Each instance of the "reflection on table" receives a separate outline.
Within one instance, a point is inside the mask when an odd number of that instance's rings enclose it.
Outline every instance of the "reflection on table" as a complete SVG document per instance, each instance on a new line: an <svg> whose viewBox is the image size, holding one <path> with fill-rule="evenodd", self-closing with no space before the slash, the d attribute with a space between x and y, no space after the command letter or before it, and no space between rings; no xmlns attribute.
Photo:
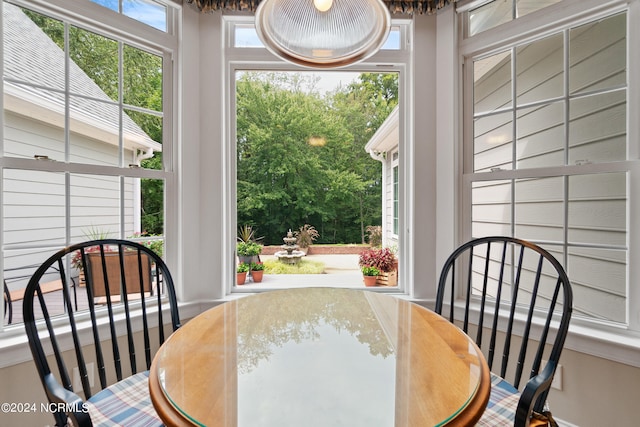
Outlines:
<svg viewBox="0 0 640 427"><path fill-rule="evenodd" d="M325 288L306 288L262 293L223 304L192 319L165 342L154 359L150 375L150 390L155 407L167 425L245 426L393 426L472 425L483 411L489 395L489 370L479 350L467 336L446 320L419 306L388 295L366 291Z"/></svg>

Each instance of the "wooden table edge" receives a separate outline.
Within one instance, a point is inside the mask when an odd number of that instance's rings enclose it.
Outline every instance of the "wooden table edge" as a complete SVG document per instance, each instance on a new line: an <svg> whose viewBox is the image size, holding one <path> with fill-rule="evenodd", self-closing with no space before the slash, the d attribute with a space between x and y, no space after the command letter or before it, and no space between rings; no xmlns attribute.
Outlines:
<svg viewBox="0 0 640 427"><path fill-rule="evenodd" d="M172 403L168 400L162 388L157 372L157 357L154 357L149 373L149 389L151 401L159 417L167 427L191 427L195 425L176 409Z"/></svg>
<svg viewBox="0 0 640 427"><path fill-rule="evenodd" d="M475 343L472 343L479 356L479 364L481 368L480 380L477 389L468 405L449 423L445 424L448 426L460 425L461 426L474 426L483 414L490 397L491 387L491 376L489 367L482 353Z"/></svg>

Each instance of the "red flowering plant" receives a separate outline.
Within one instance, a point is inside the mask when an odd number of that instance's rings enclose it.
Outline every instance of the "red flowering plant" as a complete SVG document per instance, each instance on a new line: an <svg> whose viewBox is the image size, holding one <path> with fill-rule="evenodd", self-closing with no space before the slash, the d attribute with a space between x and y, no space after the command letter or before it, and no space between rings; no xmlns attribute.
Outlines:
<svg viewBox="0 0 640 427"><path fill-rule="evenodd" d="M396 257L392 250L388 248L371 248L362 252L359 257L359 267L374 267L383 272L390 272L395 270L396 262Z"/></svg>
<svg viewBox="0 0 640 427"><path fill-rule="evenodd" d="M73 254L71 261L72 266L79 270L79 271L83 271L82 254L80 250L76 250ZM84 250L85 254L88 253L99 252L101 247L97 246L92 246L90 247L86 247Z"/></svg>

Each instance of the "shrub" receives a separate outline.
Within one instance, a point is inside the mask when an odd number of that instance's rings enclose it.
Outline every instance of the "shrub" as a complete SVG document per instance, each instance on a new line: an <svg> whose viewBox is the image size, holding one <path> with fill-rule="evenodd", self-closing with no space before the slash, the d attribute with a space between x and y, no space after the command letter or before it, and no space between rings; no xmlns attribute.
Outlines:
<svg viewBox="0 0 640 427"><path fill-rule="evenodd" d="M362 252L359 257L359 267L375 267L382 272L389 272L394 270L395 268L396 259L394 253L388 248L371 248L373 249L368 249Z"/></svg>
<svg viewBox="0 0 640 427"><path fill-rule="evenodd" d="M145 232L141 233L135 233L128 238L131 239L150 249L158 255L158 256L163 257L163 253L164 243L162 235L151 235ZM142 238L151 238L148 240L139 240Z"/></svg>
<svg viewBox="0 0 640 427"><path fill-rule="evenodd" d="M242 242L237 243L237 248L236 246L238 256L255 256L260 254L262 250L262 246L252 241Z"/></svg>
<svg viewBox="0 0 640 427"><path fill-rule="evenodd" d="M158 256L162 257L163 255L163 249L164 245L163 240L150 240L141 242L139 242L143 245L147 247L157 254Z"/></svg>
<svg viewBox="0 0 640 427"><path fill-rule="evenodd" d="M250 266L250 270L253 271L260 271L264 270L265 267L264 264L260 263L251 263Z"/></svg>
<svg viewBox="0 0 640 427"><path fill-rule="evenodd" d="M371 225L366 227L366 231L368 239L370 246L374 247L378 247L378 248L382 246L382 226L375 226Z"/></svg>
<svg viewBox="0 0 640 427"><path fill-rule="evenodd" d="M284 263L277 260L265 260L264 264L265 266L265 274L323 274L325 266L324 262L307 260L302 259L297 264L293 265Z"/></svg>
<svg viewBox="0 0 640 427"><path fill-rule="evenodd" d="M364 276L376 276L380 275L380 270L378 270L378 268L371 266L363 266L361 269L362 272Z"/></svg>
<svg viewBox="0 0 640 427"><path fill-rule="evenodd" d="M310 246L319 236L318 232L312 225L306 224L302 226L295 232L293 236L297 238L297 243L300 248L306 248Z"/></svg>

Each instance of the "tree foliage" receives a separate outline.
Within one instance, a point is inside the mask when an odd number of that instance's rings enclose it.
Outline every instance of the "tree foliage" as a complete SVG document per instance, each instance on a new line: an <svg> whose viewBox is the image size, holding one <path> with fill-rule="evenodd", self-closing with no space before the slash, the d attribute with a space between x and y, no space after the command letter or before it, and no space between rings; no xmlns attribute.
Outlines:
<svg viewBox="0 0 640 427"><path fill-rule="evenodd" d="M364 230L367 225L381 223L381 164L370 157L364 150L364 146L397 103L397 76L393 74L361 74L359 81L325 97L313 90L315 82L298 74L253 72L243 74L237 84L237 224L252 224L265 236L264 244L279 244L288 229L296 230L303 224L312 224L321 233L318 241L323 243L364 242Z"/></svg>

